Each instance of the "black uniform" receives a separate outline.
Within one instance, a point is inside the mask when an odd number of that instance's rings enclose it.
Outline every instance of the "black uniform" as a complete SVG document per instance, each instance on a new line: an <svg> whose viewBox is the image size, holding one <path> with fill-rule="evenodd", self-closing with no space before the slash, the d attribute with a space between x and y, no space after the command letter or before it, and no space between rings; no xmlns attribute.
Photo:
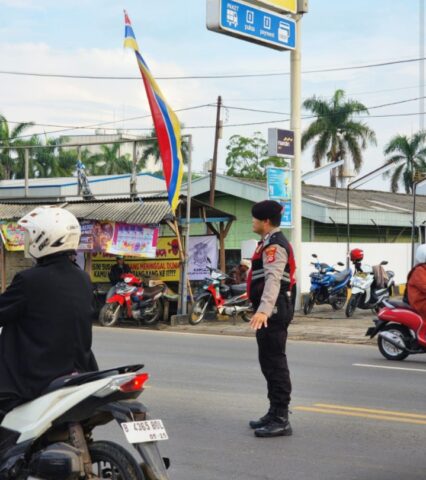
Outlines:
<svg viewBox="0 0 426 480"><path fill-rule="evenodd" d="M131 270L128 264L123 263L123 265L122 266L118 264L113 265L109 273L109 277L110 281L113 286L115 285L122 280L121 276L126 273L131 273Z"/></svg>
<svg viewBox="0 0 426 480"><path fill-rule="evenodd" d="M92 286L88 275L70 261L67 254L57 254L41 259L37 265L16 275L11 284L0 298L0 324L3 328L0 337L0 410L5 412L24 402L38 397L47 386L56 378L76 372L85 372L99 369L91 349L92 341Z"/></svg>
<svg viewBox="0 0 426 480"><path fill-rule="evenodd" d="M292 247L280 230L278 228L259 243L252 260L252 269L249 275L248 284L250 299L255 310L260 311L264 308L271 311L268 321L268 327L263 327L256 332L261 370L267 382L268 396L270 403L271 411L276 411L281 417L283 411L288 409L291 393L291 384L286 354L287 328L293 317L293 305L291 294L294 285L295 263ZM265 302L266 294L262 299L265 289L265 260L269 265L269 269L273 266L277 255L286 256L286 262L284 268L278 266L279 271L277 278L280 284L276 286L278 293L275 305L268 306Z"/></svg>

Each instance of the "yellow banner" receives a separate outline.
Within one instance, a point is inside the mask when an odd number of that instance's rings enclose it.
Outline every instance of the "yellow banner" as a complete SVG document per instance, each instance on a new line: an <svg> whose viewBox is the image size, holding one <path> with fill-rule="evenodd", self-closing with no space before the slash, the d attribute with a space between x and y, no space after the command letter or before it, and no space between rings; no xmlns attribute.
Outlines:
<svg viewBox="0 0 426 480"><path fill-rule="evenodd" d="M159 237L157 246L156 259L144 260L134 257L125 257L125 261L130 267L134 275L141 277L146 277L152 280L161 280L166 282L179 281L180 277L180 267L178 243L176 237ZM99 253L92 256L92 263L91 278L93 283L109 283L109 279L108 274L111 268L115 263L115 257L104 253Z"/></svg>
<svg viewBox="0 0 426 480"><path fill-rule="evenodd" d="M266 7L273 8L274 10L278 10L282 12L295 13L297 13L297 0L256 0L256 3L260 4Z"/></svg>

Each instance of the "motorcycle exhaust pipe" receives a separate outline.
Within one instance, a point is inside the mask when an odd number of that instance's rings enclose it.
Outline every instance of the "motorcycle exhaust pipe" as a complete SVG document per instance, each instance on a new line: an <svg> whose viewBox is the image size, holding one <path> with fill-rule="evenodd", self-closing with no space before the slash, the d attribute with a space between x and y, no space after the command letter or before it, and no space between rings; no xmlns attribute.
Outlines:
<svg viewBox="0 0 426 480"><path fill-rule="evenodd" d="M383 338L386 341L399 349L403 350L407 350L407 347L404 341L399 336L387 331L385 331L379 333L379 337Z"/></svg>
<svg viewBox="0 0 426 480"><path fill-rule="evenodd" d="M223 312L226 315L231 316L236 315L242 312L250 310L250 308L246 306L235 306L231 307L224 307Z"/></svg>

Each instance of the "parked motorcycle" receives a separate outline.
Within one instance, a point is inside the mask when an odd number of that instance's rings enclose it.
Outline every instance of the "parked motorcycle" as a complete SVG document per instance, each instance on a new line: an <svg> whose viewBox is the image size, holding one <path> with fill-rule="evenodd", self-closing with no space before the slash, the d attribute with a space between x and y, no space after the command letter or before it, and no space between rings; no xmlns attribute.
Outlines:
<svg viewBox="0 0 426 480"><path fill-rule="evenodd" d="M369 265L362 265L359 270L357 270L351 280L351 284L352 294L347 304L345 313L348 318L352 316L357 308L364 309L371 309L376 312L380 309L383 304L383 301L389 298L392 292L392 289L395 284L394 272L390 271L386 271L387 280L384 286L379 289L375 284L375 278L373 268ZM381 261L380 266L388 265L388 261Z"/></svg>
<svg viewBox="0 0 426 480"><path fill-rule="evenodd" d="M426 323L418 313L409 305L402 301L387 300L383 301L384 307L378 312L378 318L374 320L375 326L368 329L365 335L373 338L378 335L377 341L379 350L384 357L389 360L402 361L410 355L415 354L426 353Z"/></svg>
<svg viewBox="0 0 426 480"><path fill-rule="evenodd" d="M317 260L312 263L317 271L310 273L311 286L309 295L305 296L303 307L304 314L307 315L312 312L314 305L330 304L334 310L341 310L347 301L348 287L352 274L350 268L339 272L336 268L325 263L320 263L316 254L311 255ZM338 262L338 266L344 266L343 262Z"/></svg>
<svg viewBox="0 0 426 480"><path fill-rule="evenodd" d="M42 479L49 480L99 480L103 479L168 480L167 468L169 461L161 457L157 442L168 439L167 433L161 420L148 418L146 406L134 400L143 392L148 373L138 373L143 365L134 365L107 370L66 376L53 381L41 396L12 410L3 418L0 428L1 437L0 450L0 478L6 480ZM113 442L93 439L93 432L96 427L104 425L114 420L118 422L127 440L136 449L142 460L141 465L128 450Z"/></svg>
<svg viewBox="0 0 426 480"><path fill-rule="evenodd" d="M101 325L111 327L121 320L134 321L148 325L152 325L159 321L163 313L163 306L162 299L167 289L167 285L163 284L152 287L146 287L142 285L142 281L130 273L122 275L123 282L119 282L108 294L105 305L101 309L99 317L99 321Z"/></svg>
<svg viewBox="0 0 426 480"><path fill-rule="evenodd" d="M212 277L206 278L202 293L196 297L189 313L189 323L193 325L198 324L206 317L207 313L211 313L232 316L232 317L241 316L244 321L250 322L253 312L248 297L246 284L232 285L226 285L222 283L226 280L231 278L228 275L216 269L209 268Z"/></svg>

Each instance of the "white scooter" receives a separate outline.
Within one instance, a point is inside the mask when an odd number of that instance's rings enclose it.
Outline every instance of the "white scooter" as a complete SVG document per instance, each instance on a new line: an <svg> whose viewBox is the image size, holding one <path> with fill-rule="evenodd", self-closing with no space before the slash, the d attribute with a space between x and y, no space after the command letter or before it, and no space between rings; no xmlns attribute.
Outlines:
<svg viewBox="0 0 426 480"><path fill-rule="evenodd" d="M135 400L143 390L148 373L136 373L144 366L134 365L115 369L68 376L55 380L39 398L15 408L3 418L0 428L0 480L98 480L102 479L133 480L169 480L167 472L169 461L160 456L157 441L168 438L161 420L148 420L146 407ZM120 425L128 442L132 444L141 456L142 464L138 463L134 456L118 444L107 441L93 441L92 434L94 428L108 423L115 419Z"/></svg>
<svg viewBox="0 0 426 480"><path fill-rule="evenodd" d="M388 270L386 273L388 279L383 288L377 288L374 284L375 279L373 269L370 265L362 265L362 271L356 271L350 282L351 288L351 296L347 304L345 313L348 318L352 316L357 308L366 309L370 309L377 312L383 304L384 300L388 299L391 294L393 286L395 285L394 272ZM388 261L383 261L379 264L382 266L387 265Z"/></svg>

